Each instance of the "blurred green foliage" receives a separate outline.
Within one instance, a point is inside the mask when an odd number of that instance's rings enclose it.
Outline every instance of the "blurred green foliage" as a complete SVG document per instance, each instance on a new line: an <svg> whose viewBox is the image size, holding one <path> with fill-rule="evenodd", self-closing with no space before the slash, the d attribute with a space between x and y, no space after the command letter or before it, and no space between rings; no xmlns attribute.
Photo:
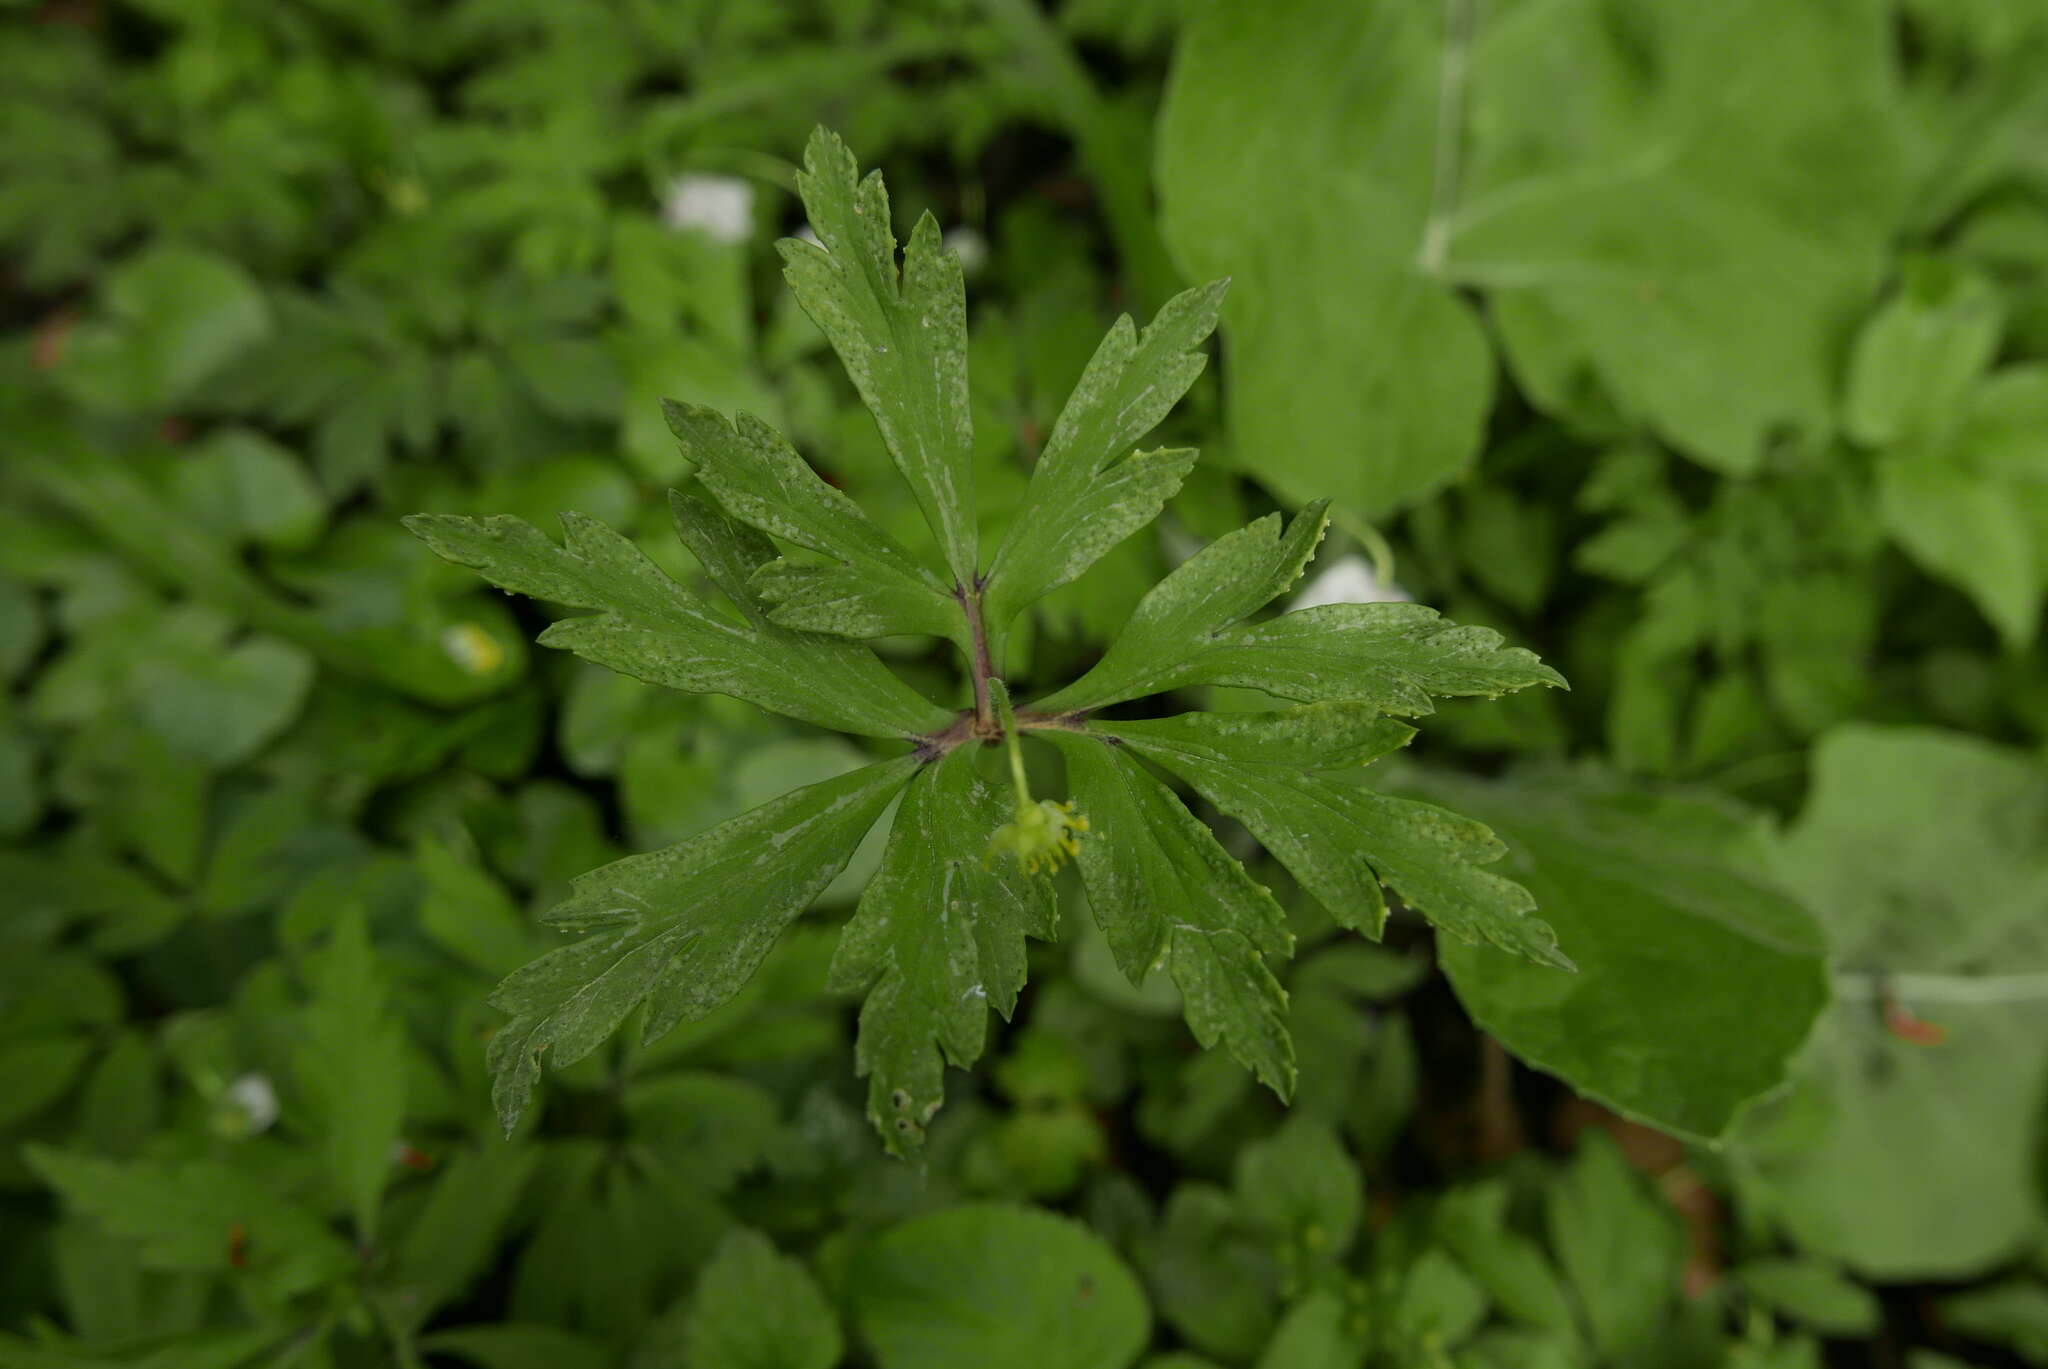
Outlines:
<svg viewBox="0 0 2048 1369"><path fill-rule="evenodd" d="M0 26L0 812L0 1369L406 1365L936 1369L961 1364L1475 1368L2047 1364L2048 866L2048 9L2036 0L1273 0L1255 7L1154 0L601 0L15 0ZM862 1117L851 998L827 986L835 932L882 856L873 840L726 1007L644 1047L631 1032L552 1079L510 1142L490 1108L488 985L554 943L533 919L593 865L673 841L870 759L856 744L719 699L668 694L526 644L545 619L434 559L397 525L412 510L598 518L683 578L663 491L685 473L657 399L756 413L903 541L919 537L917 505L821 336L777 287L771 240L796 228L795 157L820 121L887 169L901 229L929 208L970 265L975 476L998 532L1094 345L1122 309L1146 318L1182 282L1231 275L1218 362L1154 440L1209 452L1159 523L1020 618L1013 668L1037 681L1073 678L1165 570L1257 512L1334 497L1326 598L1401 591L1540 651L1574 686L1431 716L1404 784L1488 820L1582 974L1539 981L1501 954L1434 944L1398 904L1385 947L1346 936L1228 819L1214 825L1285 906L1299 951L1284 971L1301 1080L1289 1111L1188 1035L1169 987L1131 988L1066 884L1059 941L1033 946L1032 989L908 1166L884 1156ZM906 645L889 663L928 696L958 702L947 659Z"/></svg>

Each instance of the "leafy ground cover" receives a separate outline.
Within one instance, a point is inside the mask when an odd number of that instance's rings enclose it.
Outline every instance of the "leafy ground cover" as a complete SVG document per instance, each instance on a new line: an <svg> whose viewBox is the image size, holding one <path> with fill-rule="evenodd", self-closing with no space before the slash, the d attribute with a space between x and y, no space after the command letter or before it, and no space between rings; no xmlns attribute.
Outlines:
<svg viewBox="0 0 2048 1369"><path fill-rule="evenodd" d="M0 28L0 680L0 1369L129 1366L1227 1367L2000 1366L2048 1361L2048 175L2048 6L1924 0L1147 3L789 0L761 4L88 0L11 8Z"/></svg>

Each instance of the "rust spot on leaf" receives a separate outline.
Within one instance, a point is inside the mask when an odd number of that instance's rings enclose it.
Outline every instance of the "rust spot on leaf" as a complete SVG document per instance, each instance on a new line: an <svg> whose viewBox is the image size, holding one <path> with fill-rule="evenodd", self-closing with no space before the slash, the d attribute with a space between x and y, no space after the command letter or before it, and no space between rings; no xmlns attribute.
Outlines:
<svg viewBox="0 0 2048 1369"><path fill-rule="evenodd" d="M1946 1043L1947 1033L1945 1026L1922 1019L1893 999L1887 999L1884 1004L1884 1022L1887 1030L1899 1040L1919 1046L1939 1046Z"/></svg>

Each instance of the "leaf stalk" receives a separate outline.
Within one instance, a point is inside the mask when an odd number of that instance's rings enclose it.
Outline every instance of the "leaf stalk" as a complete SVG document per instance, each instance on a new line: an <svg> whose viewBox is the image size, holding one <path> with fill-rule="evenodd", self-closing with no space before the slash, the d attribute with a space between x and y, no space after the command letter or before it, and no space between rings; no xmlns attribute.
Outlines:
<svg viewBox="0 0 2048 1369"><path fill-rule="evenodd" d="M956 585L953 592L967 619L971 640L970 666L974 703L974 733L986 741L995 740L1001 732L991 707L989 681L995 674L982 603L983 582L978 578L972 590Z"/></svg>

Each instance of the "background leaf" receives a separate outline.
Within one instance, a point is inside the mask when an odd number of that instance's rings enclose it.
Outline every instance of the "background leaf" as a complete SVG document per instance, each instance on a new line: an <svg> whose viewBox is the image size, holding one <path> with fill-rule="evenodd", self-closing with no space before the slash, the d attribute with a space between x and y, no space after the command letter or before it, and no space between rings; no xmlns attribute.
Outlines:
<svg viewBox="0 0 2048 1369"><path fill-rule="evenodd" d="M1808 806L1770 852L1779 878L1803 894L1828 932L1838 996L1800 1061L1792 1094L1738 1132L1746 1169L1759 1197L1806 1246L1872 1277L1957 1277L1982 1268L2025 1240L2041 1219L2032 1148L2039 1118L2033 1101L2048 1066L2041 973L2048 956L2036 914L2048 889L2037 853L2048 824L2048 786L2037 763L1980 741L1932 729L1842 728L1822 740Z"/></svg>
<svg viewBox="0 0 2048 1369"><path fill-rule="evenodd" d="M1528 888L1580 971L1570 976L1547 973L1483 944L1439 943L1445 969L1472 1016L1521 1056L1619 1111L1683 1135L1712 1139L1725 1131L1747 1101L1780 1083L1829 997L1822 937L1805 910L1754 872L1743 860L1744 814L1704 796L1639 790L1594 779L1535 778L1497 783L1432 781L1425 790L1493 823L1510 850L1502 867Z"/></svg>
<svg viewBox="0 0 2048 1369"><path fill-rule="evenodd" d="M481 520L452 515L415 515L406 525L444 557L475 567L506 589L602 612L594 616L561 620L545 633L543 644L560 646L596 663L646 681L692 692L726 693L827 726L869 735L896 736L944 725L945 715L900 684L864 647L729 621L675 582L618 534L580 514L563 515L568 544L559 548L531 526L503 515ZM766 548L749 544L747 571L766 559Z"/></svg>
<svg viewBox="0 0 2048 1369"><path fill-rule="evenodd" d="M376 1239L381 1194L392 1167L404 1110L405 1042L401 1026L390 1016L386 988L377 970L363 917L345 914L309 975L314 996L306 1016L306 1039L293 1058L300 1086L313 1102L336 1181L348 1203L359 1238L367 1244Z"/></svg>
<svg viewBox="0 0 2048 1369"><path fill-rule="evenodd" d="M844 1343L830 1306L801 1263L779 1254L767 1239L754 1232L736 1231L721 1244L718 1254L702 1274L692 1298L692 1313L685 1334L687 1365L692 1369L829 1369L840 1361Z"/></svg>
<svg viewBox="0 0 2048 1369"><path fill-rule="evenodd" d="M238 265L215 254L187 246L163 244L126 261L106 282L103 299L111 319L87 331L68 349L63 377L68 386L93 402L117 409L164 410L186 399L196 387L270 332L271 314L259 288Z"/></svg>
<svg viewBox="0 0 2048 1369"><path fill-rule="evenodd" d="M1615 1143L1598 1133L1587 1133L1561 1183L1549 1191L1544 1214L1562 1266L1573 1288L1592 1343L1606 1357L1622 1357L1655 1343L1663 1310L1655 1290L1670 1287L1683 1256L1683 1235L1675 1214L1656 1200L1627 1165Z"/></svg>
<svg viewBox="0 0 2048 1369"><path fill-rule="evenodd" d="M1441 226L1429 226L1443 135L1436 133L1439 66L1447 61L1439 9L1386 4L1331 6L1296 0L1273 11L1212 8L1183 32L1160 120L1158 168L1164 238L1192 277L1229 275L1235 283L1224 313L1232 442L1224 458L1294 502L1330 497L1365 516L1376 517L1437 489L1473 460L1493 394L1493 366L1477 314L1441 277ZM1314 184L1318 213L1280 216L1262 209L1295 196ZM1402 363L1417 352L1432 358L1427 370L1409 373Z"/></svg>
<svg viewBox="0 0 2048 1369"><path fill-rule="evenodd" d="M1133 1362L1145 1342L1150 1318L1144 1294L1116 1252L1077 1224L1051 1214L991 1204L971 1204L920 1218L882 1234L866 1245L849 1289L859 1325L885 1369L913 1369L971 1362L999 1369L1012 1364L1062 1369L1118 1369Z"/></svg>

